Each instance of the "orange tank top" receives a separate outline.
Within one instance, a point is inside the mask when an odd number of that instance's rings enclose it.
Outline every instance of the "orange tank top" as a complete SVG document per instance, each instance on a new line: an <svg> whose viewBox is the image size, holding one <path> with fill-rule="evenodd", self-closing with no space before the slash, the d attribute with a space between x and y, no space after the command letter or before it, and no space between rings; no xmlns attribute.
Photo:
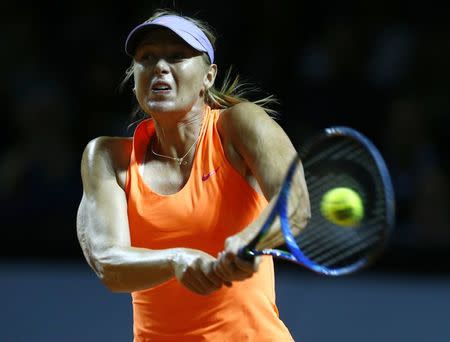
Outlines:
<svg viewBox="0 0 450 342"><path fill-rule="evenodd" d="M190 176L184 187L177 194L163 195L153 192L141 176L141 168L149 142L154 132L152 119L143 120L136 128L133 139L133 147L127 177L128 216L132 246L153 249L163 249L181 247L198 249L215 256L224 249L224 242L227 237L238 232L254 220L267 204L265 198L254 190L226 159L216 125L220 112L206 107ZM278 316L275 299L273 260L264 256L259 271L250 278L241 282L234 282L231 288L225 287L207 296L200 296L188 290L174 278L154 288L132 293L134 329L134 342L153 341L215 341L293 341L290 333Z"/></svg>

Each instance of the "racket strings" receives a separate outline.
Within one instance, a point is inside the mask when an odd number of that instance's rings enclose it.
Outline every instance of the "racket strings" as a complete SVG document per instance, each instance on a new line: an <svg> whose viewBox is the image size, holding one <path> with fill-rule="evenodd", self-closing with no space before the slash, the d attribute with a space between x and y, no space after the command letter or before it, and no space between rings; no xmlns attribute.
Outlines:
<svg viewBox="0 0 450 342"><path fill-rule="evenodd" d="M349 239L364 240L366 231L373 232L377 232L383 230L378 226L379 221L378 218L365 222L366 228L364 229L340 228L342 227L336 228L332 226L324 220L315 224L313 229L306 229L299 234L296 239L298 244L301 245L302 249L306 249L311 245L315 247L323 245L327 246L329 241L335 242L338 239L347 240Z"/></svg>
<svg viewBox="0 0 450 342"><path fill-rule="evenodd" d="M314 229L306 229L296 239L301 249L307 257L318 263L324 263L326 259L330 257L345 252L345 256L349 256L348 250L352 245L356 245L352 252L363 250L375 243L380 239L379 231L380 233L379 220L374 219L364 222L367 228L362 230L360 229L345 228L339 227L338 228L332 227L323 219L313 225ZM327 265L343 260L341 256L326 261Z"/></svg>
<svg viewBox="0 0 450 342"><path fill-rule="evenodd" d="M339 263L349 256L354 255L358 252L362 252L380 239L377 230L372 230L368 229L362 234L353 235L347 234L337 234L337 229L329 235L328 234L327 239L321 239L319 243L315 244L310 244L310 248L301 243L300 242L300 247L309 258L317 263L323 264L330 266Z"/></svg>
<svg viewBox="0 0 450 342"><path fill-rule="evenodd" d="M377 168L372 158L365 150L351 140L338 138L327 146L318 148L319 153L311 153L312 156L307 159L304 165L312 211L312 217L306 228L296 236L296 240L304 254L310 259L317 263L328 267L345 265L357 261L382 240L383 224L383 219L385 212L385 204L380 177L376 172ZM358 228L343 227L333 224L320 214L320 202L325 192L336 187L344 187L351 188L360 194L363 200L365 211L365 217ZM349 165L362 170L372 182L371 186L362 182L359 175L352 177L353 172L349 172L344 168ZM324 171L320 173L320 169L325 160L327 164L323 166Z"/></svg>
<svg viewBox="0 0 450 342"><path fill-rule="evenodd" d="M321 152L316 153L312 156L307 159L304 164L305 168L306 169L315 164L324 160L331 160L342 159L342 156L347 155L354 152L355 146L350 141L346 140L345 141L341 141L330 146L325 149L320 149L316 148Z"/></svg>
<svg viewBox="0 0 450 342"><path fill-rule="evenodd" d="M361 257L361 255L365 255L365 251L380 239L376 236L372 235L371 238L364 241L360 241L355 244L347 244L343 250L335 253L329 253L320 258L314 260L316 263L325 265L327 267L335 267L340 265L343 263L348 265L349 257L352 261ZM330 256L334 257L328 260L327 260Z"/></svg>

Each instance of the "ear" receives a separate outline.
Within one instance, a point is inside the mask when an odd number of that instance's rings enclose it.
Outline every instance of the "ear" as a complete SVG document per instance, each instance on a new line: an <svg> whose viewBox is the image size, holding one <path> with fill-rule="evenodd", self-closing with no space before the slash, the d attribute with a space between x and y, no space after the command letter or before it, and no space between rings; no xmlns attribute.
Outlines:
<svg viewBox="0 0 450 342"><path fill-rule="evenodd" d="M207 90L213 86L217 73L217 65L215 64L211 64L210 66L209 64L208 70L204 78L203 83L205 90Z"/></svg>

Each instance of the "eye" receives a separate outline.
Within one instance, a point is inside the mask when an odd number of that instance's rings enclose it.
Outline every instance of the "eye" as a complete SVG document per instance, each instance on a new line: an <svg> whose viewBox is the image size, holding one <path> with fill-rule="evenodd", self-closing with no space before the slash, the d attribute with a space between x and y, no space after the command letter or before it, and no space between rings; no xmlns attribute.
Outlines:
<svg viewBox="0 0 450 342"><path fill-rule="evenodd" d="M168 60L169 60L174 62L179 61L186 58L186 55L180 52L175 52L171 53L167 56Z"/></svg>
<svg viewBox="0 0 450 342"><path fill-rule="evenodd" d="M140 55L139 61L142 62L151 62L155 60L156 59L154 55L152 54L146 53L141 56Z"/></svg>
<svg viewBox="0 0 450 342"><path fill-rule="evenodd" d="M155 54L149 51L142 50L144 51L138 51L135 56L135 61L141 64L146 64L154 61L155 59Z"/></svg>

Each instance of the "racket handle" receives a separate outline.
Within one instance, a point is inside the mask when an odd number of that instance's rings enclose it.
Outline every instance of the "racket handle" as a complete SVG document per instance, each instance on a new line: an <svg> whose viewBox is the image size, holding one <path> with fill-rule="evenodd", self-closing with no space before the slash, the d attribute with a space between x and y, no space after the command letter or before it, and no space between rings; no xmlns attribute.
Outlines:
<svg viewBox="0 0 450 342"><path fill-rule="evenodd" d="M255 257L255 255L253 251L249 249L244 247L245 248L240 249L238 253L239 258L240 258L251 263L254 261Z"/></svg>

